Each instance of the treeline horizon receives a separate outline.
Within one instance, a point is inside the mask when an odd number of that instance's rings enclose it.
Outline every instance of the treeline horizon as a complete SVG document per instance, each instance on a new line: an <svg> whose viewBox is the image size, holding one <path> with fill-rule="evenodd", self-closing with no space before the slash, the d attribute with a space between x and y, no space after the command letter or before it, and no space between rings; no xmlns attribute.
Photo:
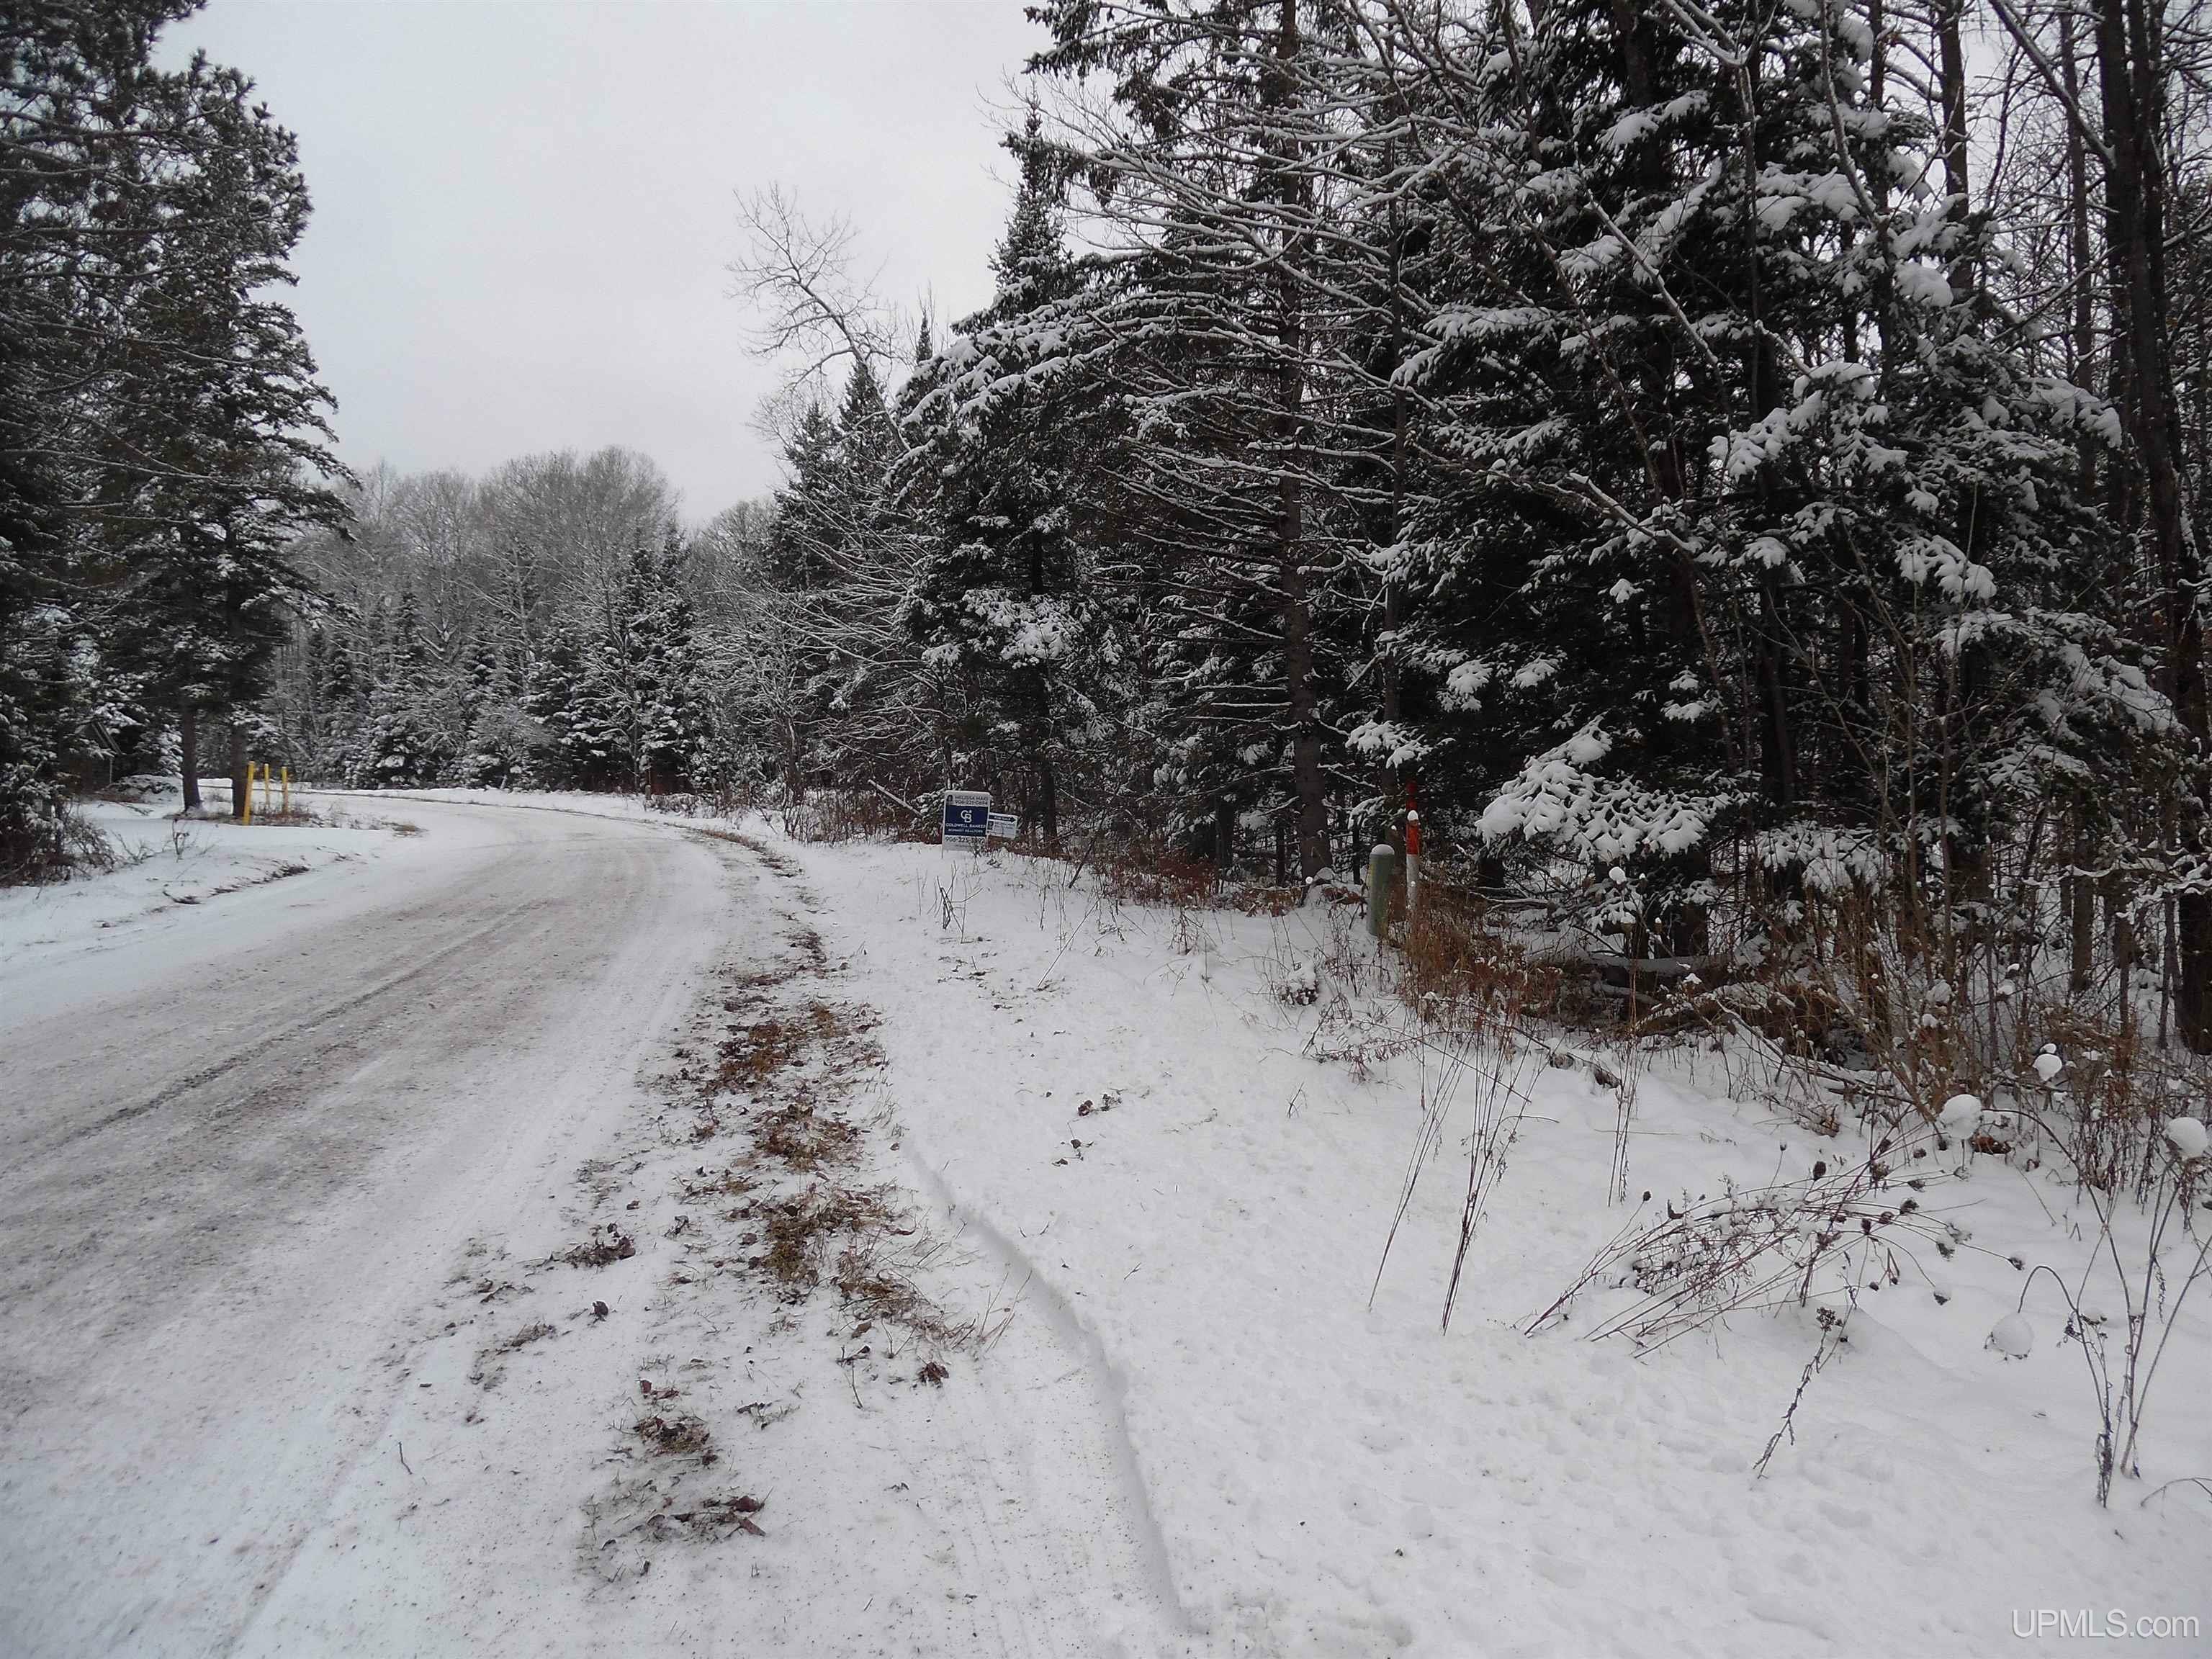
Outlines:
<svg viewBox="0 0 2212 1659"><path fill-rule="evenodd" d="M694 529L684 526L675 488L646 456L613 447L586 455L563 451L523 456L476 477L452 470L409 473L380 465L360 478L344 530L307 537L295 548L299 566L322 599L274 662L272 692L255 718L256 751L310 781L374 787L446 786L660 791L728 787L747 764L732 704L760 625L749 604L765 507L742 501Z"/></svg>
<svg viewBox="0 0 2212 1659"><path fill-rule="evenodd" d="M782 489L689 531L650 463L623 453L526 459L482 477L377 475L331 520L290 526L283 637L230 677L143 680L151 731L200 710L343 780L699 791L790 802L841 792L906 821L945 786L988 787L1046 845L1081 832L1265 878L1309 879L1400 829L1407 805L1481 881L1546 893L1559 922L1627 950L1702 957L1835 949L1839 928L1872 929L1911 976L1960 985L2055 951L2082 991L2152 995L2191 1047L2212 1048L2212 716L2201 619L2212 450L2212 18L2204 0L1802 0L1787 6L1543 0L1473 8L1420 0L1051 0L1031 8L1041 34L991 303L969 318L908 321L867 289L854 231L770 189L744 202L735 271L767 349L812 367L781 406Z"/></svg>

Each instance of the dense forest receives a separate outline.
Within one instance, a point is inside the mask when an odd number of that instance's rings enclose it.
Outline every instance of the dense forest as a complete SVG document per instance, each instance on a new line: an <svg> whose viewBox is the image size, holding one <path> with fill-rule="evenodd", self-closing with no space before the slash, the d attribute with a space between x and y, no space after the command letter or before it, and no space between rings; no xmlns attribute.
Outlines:
<svg viewBox="0 0 2212 1659"><path fill-rule="evenodd" d="M697 533L684 530L672 487L645 458L612 449L586 459L563 454L521 459L479 480L450 473L405 477L380 469L357 481L343 527L301 540L293 550L302 574L323 600L271 660L272 693L252 714L255 748L308 780L370 787L445 785L655 791L729 787L756 763L747 732L754 653L763 647L754 543L762 514L741 506Z"/></svg>
<svg viewBox="0 0 2212 1659"><path fill-rule="evenodd" d="M622 452L522 458L488 476L343 477L328 457L312 363L272 289L307 208L288 143L228 71L152 72L144 43L183 3L38 8L11 49L0 383L0 845L24 869L62 834L60 782L168 763L197 737L329 782L712 792L746 803L839 801L887 826L926 823L935 790L988 787L1039 846L1148 845L1277 882L1342 867L1416 799L1435 842L1484 885L1530 885L1644 953L1722 957L1851 915L1991 984L2039 943L2065 951L2078 987L2148 972L2192 1047L2212 1046L2211 720L2201 618L2212 461L2212 43L2198 0L1793 0L1777 8L1698 0L1190 0L1043 3L991 303L952 321L902 318L857 280L851 232L769 191L746 204L734 266L767 346L813 366L774 416L786 481L773 498L688 525L650 461Z"/></svg>
<svg viewBox="0 0 2212 1659"><path fill-rule="evenodd" d="M283 292L309 209L294 139L254 100L246 76L198 57L174 72L153 63L161 29L197 9L197 0L57 1L9 8L0 31L8 81L0 95L0 875L15 878L64 866L77 850L65 801L71 785L164 762L204 724L223 723L225 757L245 768L243 714L269 691L268 666L295 625L321 603L294 556L301 533L344 523L343 472L330 453L329 398Z"/></svg>

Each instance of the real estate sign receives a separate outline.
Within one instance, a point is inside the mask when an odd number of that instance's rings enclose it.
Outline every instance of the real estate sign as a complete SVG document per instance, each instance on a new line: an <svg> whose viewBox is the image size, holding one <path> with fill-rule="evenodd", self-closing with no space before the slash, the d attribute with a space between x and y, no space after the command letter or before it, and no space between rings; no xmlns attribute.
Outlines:
<svg viewBox="0 0 2212 1659"><path fill-rule="evenodd" d="M988 836L991 798L988 792L947 791L944 798L942 837L945 842L957 840L983 840Z"/></svg>

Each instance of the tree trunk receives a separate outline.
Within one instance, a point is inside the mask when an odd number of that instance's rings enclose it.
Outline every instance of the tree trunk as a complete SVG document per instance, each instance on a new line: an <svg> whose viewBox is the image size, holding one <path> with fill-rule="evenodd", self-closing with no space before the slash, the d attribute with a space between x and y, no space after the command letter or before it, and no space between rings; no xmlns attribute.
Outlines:
<svg viewBox="0 0 2212 1659"><path fill-rule="evenodd" d="M242 724L234 718L228 727L229 746L229 768L232 793L231 815L234 820L244 821L251 800L246 734Z"/></svg>
<svg viewBox="0 0 2212 1659"><path fill-rule="evenodd" d="M189 700L183 700L179 707L179 725L183 811L198 811L202 805L198 773L198 710Z"/></svg>
<svg viewBox="0 0 2212 1659"><path fill-rule="evenodd" d="M2094 390L2094 263L2090 235L2087 153L2080 126L2070 120L2066 124L2069 202L2069 255L2074 289L2069 350L2069 373L2076 386ZM2073 11L2063 9L2059 13L2060 64L2066 98L2078 108L2081 94ZM2094 494L2096 477L2096 443L2086 434L2079 442L2081 487L2086 498Z"/></svg>
<svg viewBox="0 0 2212 1659"><path fill-rule="evenodd" d="M1289 720L1293 733L1292 777L1296 801L1300 875L1309 879L1327 866L1328 844L1325 782L1322 771L1308 593L1303 561L1303 500L1297 483L1286 471L1281 484L1280 574L1283 594L1284 651ZM1295 428L1296 416L1287 416L1283 425Z"/></svg>
<svg viewBox="0 0 2212 1659"><path fill-rule="evenodd" d="M1034 759L1036 791L1036 808L1041 832L1048 844L1057 840L1056 781L1054 765L1054 729L1051 682L1042 666L1031 670L1026 695L1032 711L1029 740ZM1034 598L1042 593L1042 576L1033 551L1030 588Z"/></svg>
<svg viewBox="0 0 2212 1659"><path fill-rule="evenodd" d="M2088 990L2093 978L2096 896L2094 883L2086 872L2094 854L2086 806L2077 809L2072 861L2076 871L2068 880L2070 916L2069 994L2078 995Z"/></svg>
<svg viewBox="0 0 2212 1659"><path fill-rule="evenodd" d="M1274 422L1279 472L1278 560L1282 602L1286 710L1292 735L1292 770L1301 877L1310 878L1327 866L1328 848L1326 790L1315 684L1311 618L1304 553L1304 502L1298 458L1303 438L1305 345L1302 297L1295 268L1300 252L1305 185L1291 155L1280 150L1270 155L1276 201L1284 208L1279 227L1283 246L1275 283L1275 328L1279 355L1279 398ZM1267 102L1274 109L1288 107L1292 65L1301 46L1297 0L1282 0L1276 53L1282 72L1271 77ZM1297 142L1287 136L1279 141L1287 149Z"/></svg>
<svg viewBox="0 0 2212 1659"><path fill-rule="evenodd" d="M1868 26L1871 40L1869 90L1869 106L1878 112L1883 108L1886 94L1886 21L1883 0L1869 0L1868 10ZM1887 204L1887 182L1877 177L1872 182L1879 203Z"/></svg>
<svg viewBox="0 0 2212 1659"><path fill-rule="evenodd" d="M1796 749L1786 681L1785 644L1781 628L1781 601L1775 576L1769 570L1759 576L1759 623L1754 650L1763 780L1771 803L1786 810L1798 800ZM1746 211L1743 216L1747 338L1747 394L1750 418L1757 421L1782 403L1782 393L1772 343L1767 336L1764 312L1763 279L1757 233L1756 190L1760 168L1756 147L1758 83L1755 61L1739 68Z"/></svg>
<svg viewBox="0 0 2212 1659"><path fill-rule="evenodd" d="M1395 633L1404 624L1406 587L1398 572L1406 532L1406 487L1408 416L1406 392L1395 376L1406 356L1406 331L1401 301L1403 240L1401 207L1394 196L1390 205L1389 277L1392 319L1392 417L1390 532L1393 544L1392 570L1383 584L1382 627L1386 641L1382 657L1382 710L1385 724L1395 729L1402 715L1402 690ZM1378 790L1387 805L1406 796L1408 775L1385 756ZM1386 167L1395 168L1395 143L1387 153Z"/></svg>
<svg viewBox="0 0 2212 1659"><path fill-rule="evenodd" d="M2163 685L2182 726L2201 747L2212 737L2212 708L2203 669L2202 619L2196 597L2203 562L2184 511L2178 465L2180 447L2166 290L2166 173L2160 148L2165 64L2143 0L2098 0L2095 9L2102 112L2112 161L2106 177L2110 266L2118 291L2114 358L2124 340L2127 374L2122 405L2140 477L2140 521L2150 541L2165 624ZM2192 1051L2212 1051L2212 896L2192 894L2181 898L2176 916L2179 966L2176 1013L2180 1035ZM2181 826L2186 850L2203 852L2203 804Z"/></svg>
<svg viewBox="0 0 2212 1659"><path fill-rule="evenodd" d="M1762 576L1760 586L1761 629L1756 648L1756 674L1761 704L1761 760L1769 800L1778 808L1794 807L1799 798L1796 745L1786 684L1786 666L1779 610L1780 599L1771 574Z"/></svg>
<svg viewBox="0 0 2212 1659"><path fill-rule="evenodd" d="M1966 117L1966 83L1961 40L1962 0L1939 0L1936 14L1943 125L1942 144L1948 204L1947 216L1953 222L1964 224L1969 210L1968 139ZM1972 262L1961 257L1950 266L1949 279L1954 290L1962 294L1974 285Z"/></svg>

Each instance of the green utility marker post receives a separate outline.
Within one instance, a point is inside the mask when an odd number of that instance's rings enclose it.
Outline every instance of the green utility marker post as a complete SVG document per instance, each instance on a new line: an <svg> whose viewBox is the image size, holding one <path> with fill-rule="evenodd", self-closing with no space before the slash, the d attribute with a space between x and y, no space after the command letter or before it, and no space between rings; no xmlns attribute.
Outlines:
<svg viewBox="0 0 2212 1659"><path fill-rule="evenodd" d="M1378 843L1371 851L1368 872L1368 922L1370 933L1379 941L1387 939L1391 894L1395 878L1397 854L1388 843Z"/></svg>

